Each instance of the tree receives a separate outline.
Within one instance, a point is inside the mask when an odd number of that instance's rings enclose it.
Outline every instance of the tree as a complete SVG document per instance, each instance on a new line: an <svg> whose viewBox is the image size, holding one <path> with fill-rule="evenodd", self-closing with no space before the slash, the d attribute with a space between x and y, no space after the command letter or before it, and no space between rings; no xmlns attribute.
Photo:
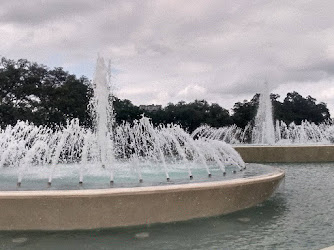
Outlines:
<svg viewBox="0 0 334 250"><path fill-rule="evenodd" d="M181 101L176 104L170 103L163 109L159 111L153 112L145 112L145 115L152 118L152 122L156 125L161 124L169 124L167 123L179 124L183 128L191 132L200 126L205 124L209 125L213 127L218 127L232 124L232 121L228 111L215 103L210 105L207 101L203 100L196 100L193 102L188 103Z"/></svg>
<svg viewBox="0 0 334 250"><path fill-rule="evenodd" d="M296 92L292 92L287 94L286 98L285 98L282 106L282 110L285 115L283 121L287 123L295 122L297 124L301 124L302 120L307 120L314 123L318 124L327 120L330 119L330 114L326 104L322 102L316 105L316 99L309 96L304 98Z"/></svg>
<svg viewBox="0 0 334 250"><path fill-rule="evenodd" d="M24 59L16 61L2 58L0 64L0 119L2 127L10 124L14 124L19 120L29 120L37 125L52 124L64 124L67 119L78 118L82 123L87 121L88 114L86 109L90 96L90 81L85 77L77 78L60 68L56 68L51 70L45 66L30 62Z"/></svg>
<svg viewBox="0 0 334 250"><path fill-rule="evenodd" d="M143 113L139 108L138 106L133 105L131 101L126 99L124 99L122 100L116 97L114 97L114 101L113 104L115 112L116 122L119 124L123 122L123 121L130 122L131 122L136 119L140 119L141 114Z"/></svg>
<svg viewBox="0 0 334 250"><path fill-rule="evenodd" d="M255 94L253 98L249 101L245 100L241 103L242 102L236 102L233 108L233 113L232 117L233 123L237 125L239 127L244 128L249 122L253 122L256 115L257 109L259 104L259 100L260 94Z"/></svg>
<svg viewBox="0 0 334 250"><path fill-rule="evenodd" d="M279 120L283 121L288 124L292 122L300 125L303 120L307 120L314 123L318 124L327 120L330 119L330 114L326 104L322 102L316 105L316 99L309 96L305 98L296 92L288 93L283 102L283 103L278 100L280 96L276 94L271 94L270 97L272 101L273 111L274 120ZM235 124L240 127L245 127L249 122L253 123L254 121L259 103L259 98L260 94L255 94L253 98L250 101L244 100L244 102L238 102L234 104L232 119Z"/></svg>

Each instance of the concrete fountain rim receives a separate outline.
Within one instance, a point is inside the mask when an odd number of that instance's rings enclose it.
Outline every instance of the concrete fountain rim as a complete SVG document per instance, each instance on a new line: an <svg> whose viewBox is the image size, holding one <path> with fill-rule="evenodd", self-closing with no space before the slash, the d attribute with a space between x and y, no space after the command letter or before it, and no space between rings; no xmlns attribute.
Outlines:
<svg viewBox="0 0 334 250"><path fill-rule="evenodd" d="M322 144L318 145L256 145L233 145L233 147L241 156L244 161L248 163L313 163L317 162L320 163L330 162L334 162L334 144L327 145Z"/></svg>
<svg viewBox="0 0 334 250"><path fill-rule="evenodd" d="M265 182L270 180L283 179L285 176L285 171L281 169L275 167L273 172L268 173L244 178L238 178L234 179L226 180L203 182L188 183L180 184L175 184L156 186L134 187L127 187L95 189L87 189L65 190L28 190L4 191L0 191L0 198L8 198L12 197L14 198L37 197L71 197L104 196L102 195L110 196L125 195L130 194L132 195L137 193L140 194L151 193L191 191L211 189L220 188L223 186L228 187L233 187L242 185L246 185L250 183L258 183Z"/></svg>
<svg viewBox="0 0 334 250"><path fill-rule="evenodd" d="M277 167L269 173L243 178L229 180L157 186L82 190L0 191L0 231L24 230L72 230L108 228L143 225L181 221L198 218L216 216L229 213L254 206L270 197L285 177L285 172Z"/></svg>

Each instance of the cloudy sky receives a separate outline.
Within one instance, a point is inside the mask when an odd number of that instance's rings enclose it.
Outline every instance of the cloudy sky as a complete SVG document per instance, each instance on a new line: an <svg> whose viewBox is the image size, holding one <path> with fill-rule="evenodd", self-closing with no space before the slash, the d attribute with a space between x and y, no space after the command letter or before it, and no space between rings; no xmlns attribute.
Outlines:
<svg viewBox="0 0 334 250"><path fill-rule="evenodd" d="M131 99L136 104L165 104L182 100L188 101L203 98L211 102L216 102L230 110L235 102L250 98L261 89L264 81L268 81L272 86L272 92L285 96L287 92L295 90L304 96L310 95L320 101L326 102L334 115L334 1L328 0L191 0L52 0L0 0L0 55L12 59L25 58L51 67L60 66L71 73L92 77L97 54L111 60L118 97Z"/></svg>

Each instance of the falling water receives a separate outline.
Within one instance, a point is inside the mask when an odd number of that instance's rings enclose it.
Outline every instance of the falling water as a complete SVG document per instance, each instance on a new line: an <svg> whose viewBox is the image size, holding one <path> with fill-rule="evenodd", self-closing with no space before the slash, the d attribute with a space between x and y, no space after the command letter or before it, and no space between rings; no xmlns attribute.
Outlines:
<svg viewBox="0 0 334 250"><path fill-rule="evenodd" d="M113 121L113 108L112 97L110 91L110 77L108 73L110 74L110 70L107 70L104 59L102 57L98 57L96 67L95 74L93 82L93 86L94 94L92 100L91 98L90 107L91 113L94 120L94 127L96 135L97 141L97 145L101 166L110 170L110 181L113 182L113 175L112 164L114 156L113 147L112 133Z"/></svg>
<svg viewBox="0 0 334 250"><path fill-rule="evenodd" d="M276 126L275 130L276 140L275 145L282 145L305 144L329 144L334 143L334 124L330 122L325 122L320 124L316 124L312 122L307 121L303 121L300 125L296 125L294 122L287 124L282 121L276 121ZM252 126L249 125L244 128L246 129L239 128L234 125L225 127L216 128L210 127L205 125L198 128L192 133L192 138L206 138L212 140L218 140L223 141L230 144L249 144L249 137L252 133Z"/></svg>
<svg viewBox="0 0 334 250"><path fill-rule="evenodd" d="M260 95L259 104L258 110L255 119L255 124L252 133L252 143L257 144L267 144L271 145L275 143L275 132L273 119L273 115L272 102L270 98L270 90L269 85L266 81L264 85L263 91Z"/></svg>

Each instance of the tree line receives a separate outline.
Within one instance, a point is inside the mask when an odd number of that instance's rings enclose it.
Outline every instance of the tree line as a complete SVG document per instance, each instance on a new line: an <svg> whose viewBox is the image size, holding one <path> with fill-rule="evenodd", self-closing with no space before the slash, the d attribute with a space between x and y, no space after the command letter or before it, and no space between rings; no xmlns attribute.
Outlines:
<svg viewBox="0 0 334 250"><path fill-rule="evenodd" d="M92 94L92 82L85 76L77 77L60 67L50 69L46 66L29 61L25 59L13 60L2 58L0 64L0 125L3 129L6 125L13 125L19 120L26 120L32 122L36 125L56 125L65 124L67 119L78 118L81 124L88 127L93 126L87 107ZM149 112L141 109L129 100L114 97L114 105L116 122L121 123L125 121L130 122L140 118L142 114L152 119L153 124L157 125L170 123L179 124L185 129L191 132L199 126L206 124L213 127L219 127L235 124L240 127L244 127L254 120L259 102L259 94L255 94L253 99L235 103L232 112L215 103L211 104L204 100L197 100L188 103L181 101L175 104L171 103L157 111ZM318 103L315 99L310 96L304 97L296 92L291 92L284 98L283 102L279 101L279 95L271 94L274 111L274 119L282 120L288 124L292 122L299 124L304 120L320 123L330 119L330 114L326 104L322 102Z"/></svg>

